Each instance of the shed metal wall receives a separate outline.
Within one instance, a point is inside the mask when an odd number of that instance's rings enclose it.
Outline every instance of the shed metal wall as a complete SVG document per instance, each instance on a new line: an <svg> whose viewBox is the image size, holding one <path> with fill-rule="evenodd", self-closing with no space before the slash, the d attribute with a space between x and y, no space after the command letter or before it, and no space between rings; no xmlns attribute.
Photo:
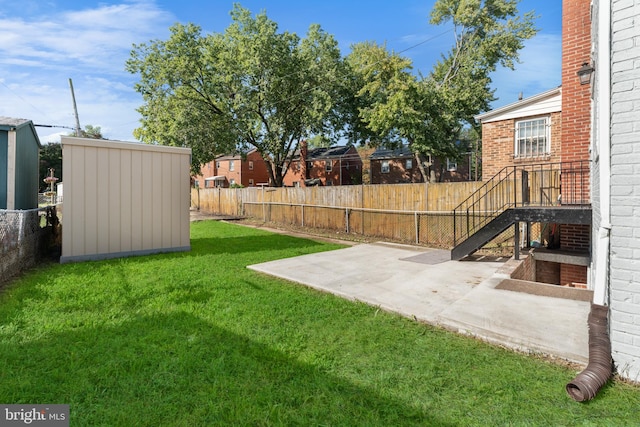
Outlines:
<svg viewBox="0 0 640 427"><path fill-rule="evenodd" d="M0 130L0 209L7 209L7 200L8 178L8 131Z"/></svg>
<svg viewBox="0 0 640 427"><path fill-rule="evenodd" d="M190 149L122 142L69 137L62 137L63 159L63 180L65 187L62 221L63 227L61 262L89 260L174 251L190 251L189 220L190 192Z"/></svg>
<svg viewBox="0 0 640 427"><path fill-rule="evenodd" d="M14 209L33 209L38 207L39 169L39 156L40 146L36 136L31 126L22 126L15 131L16 137L15 164L15 178Z"/></svg>

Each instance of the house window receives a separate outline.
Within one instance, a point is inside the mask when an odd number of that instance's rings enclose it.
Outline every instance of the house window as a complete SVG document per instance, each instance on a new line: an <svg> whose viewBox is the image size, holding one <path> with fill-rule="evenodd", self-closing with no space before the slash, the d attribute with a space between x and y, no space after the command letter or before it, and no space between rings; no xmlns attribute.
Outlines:
<svg viewBox="0 0 640 427"><path fill-rule="evenodd" d="M330 161L325 161L325 171L329 172L332 171L332 162Z"/></svg>
<svg viewBox="0 0 640 427"><path fill-rule="evenodd" d="M216 163L216 169L219 169L220 167L220 163L218 160Z"/></svg>
<svg viewBox="0 0 640 427"><path fill-rule="evenodd" d="M230 186L232 186L236 184L236 183L235 179L230 179L229 184L230 182Z"/></svg>
<svg viewBox="0 0 640 427"><path fill-rule="evenodd" d="M248 166L249 170L253 170L254 166L253 161L249 161L248 164Z"/></svg>
<svg viewBox="0 0 640 427"><path fill-rule="evenodd" d="M448 158L446 160L446 167L447 171L453 172L457 170L458 167L457 162Z"/></svg>
<svg viewBox="0 0 640 427"><path fill-rule="evenodd" d="M389 173L390 169L389 165L389 161L387 160L383 160L381 164L381 173Z"/></svg>
<svg viewBox="0 0 640 427"><path fill-rule="evenodd" d="M253 179L249 179L249 186L254 186L254 181Z"/></svg>
<svg viewBox="0 0 640 427"><path fill-rule="evenodd" d="M411 170L413 166L413 162L412 159L406 159L405 162L405 169L407 170Z"/></svg>
<svg viewBox="0 0 640 427"><path fill-rule="evenodd" d="M229 163L229 171L234 171L235 169L234 161L232 160L230 160Z"/></svg>
<svg viewBox="0 0 640 427"><path fill-rule="evenodd" d="M543 156L550 153L549 140L549 127L547 118L540 118L538 119L518 121L516 124L515 141L515 157L525 158Z"/></svg>

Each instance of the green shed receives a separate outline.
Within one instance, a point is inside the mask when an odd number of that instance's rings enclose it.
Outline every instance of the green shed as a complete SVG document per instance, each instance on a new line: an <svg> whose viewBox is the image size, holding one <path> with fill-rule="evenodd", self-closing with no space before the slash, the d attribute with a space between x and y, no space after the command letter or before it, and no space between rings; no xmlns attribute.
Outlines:
<svg viewBox="0 0 640 427"><path fill-rule="evenodd" d="M31 120L13 118L0 116L0 209L15 210L33 209L38 207L39 169L39 153L41 146L36 130Z"/></svg>

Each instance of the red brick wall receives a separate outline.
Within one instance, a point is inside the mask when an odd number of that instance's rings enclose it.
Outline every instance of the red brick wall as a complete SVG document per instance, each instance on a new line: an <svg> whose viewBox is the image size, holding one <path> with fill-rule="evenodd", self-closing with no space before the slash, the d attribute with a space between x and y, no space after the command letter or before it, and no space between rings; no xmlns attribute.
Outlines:
<svg viewBox="0 0 640 427"><path fill-rule="evenodd" d="M591 35L590 0L564 0L563 5L562 28L563 26L562 49L562 117L563 122L562 143L562 161L588 160L589 156L590 126L590 93L591 85L580 85L577 72L584 62L590 63Z"/></svg>
<svg viewBox="0 0 640 427"><path fill-rule="evenodd" d="M515 119L493 122L483 123L482 128L482 155L483 161L482 179L487 181L505 167L508 166L530 164L537 164L547 162L559 162L561 152L560 147L562 132L562 112L550 113L551 134L550 148L551 152L550 156L522 159L515 159ZM529 117L518 118L518 120L528 119Z"/></svg>
<svg viewBox="0 0 640 427"><path fill-rule="evenodd" d="M582 288L586 288L587 278L587 267L583 266L566 264L560 264L561 267L560 272L560 284L562 285L575 287Z"/></svg>
<svg viewBox="0 0 640 427"><path fill-rule="evenodd" d="M422 175L417 165L415 159L387 159L389 163L389 173L383 173L381 172L383 160L371 160L370 164L371 184L384 184L407 183L423 182ZM412 169L406 169L406 160L412 160Z"/></svg>
<svg viewBox="0 0 640 427"><path fill-rule="evenodd" d="M236 163L240 163L241 171L241 184L246 187L269 183L269 175L266 164L261 156L256 150L247 155L246 160L236 161ZM253 162L253 169L250 169L250 162ZM251 185L250 180L253 180L253 185Z"/></svg>
<svg viewBox="0 0 640 427"><path fill-rule="evenodd" d="M560 231L560 246L563 250L579 252L588 252L590 248L590 231L591 229L589 224L562 224Z"/></svg>
<svg viewBox="0 0 640 427"><path fill-rule="evenodd" d="M536 281L543 283L552 284L561 284L561 264L555 262L545 261L536 261Z"/></svg>
<svg viewBox="0 0 640 427"><path fill-rule="evenodd" d="M536 281L535 272L535 268L536 262L531 254L526 256L511 274L510 277L513 279L532 281Z"/></svg>

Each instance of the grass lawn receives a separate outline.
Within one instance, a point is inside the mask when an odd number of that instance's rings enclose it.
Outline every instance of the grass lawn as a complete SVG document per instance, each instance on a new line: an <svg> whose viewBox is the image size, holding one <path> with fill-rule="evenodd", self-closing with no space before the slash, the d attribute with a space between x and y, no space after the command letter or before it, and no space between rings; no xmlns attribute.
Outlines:
<svg viewBox="0 0 640 427"><path fill-rule="evenodd" d="M563 389L577 371L469 339L376 309L253 272L245 266L263 261L334 249L339 246L213 221L192 224L192 252L49 266L29 272L0 293L0 403L70 403L72 426L158 426L267 425L396 426L412 425L461 426L515 425L568 426L639 425L640 389L621 382L609 382L591 402L575 403Z"/></svg>

